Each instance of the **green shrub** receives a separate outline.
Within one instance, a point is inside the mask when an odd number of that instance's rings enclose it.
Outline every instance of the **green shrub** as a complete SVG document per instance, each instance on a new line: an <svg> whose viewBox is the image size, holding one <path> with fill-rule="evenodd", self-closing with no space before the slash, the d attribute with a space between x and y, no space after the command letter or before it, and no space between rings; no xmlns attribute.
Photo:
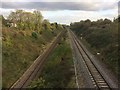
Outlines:
<svg viewBox="0 0 120 90"><path fill-rule="evenodd" d="M36 32L32 32L32 37L36 39L38 38L38 36Z"/></svg>
<svg viewBox="0 0 120 90"><path fill-rule="evenodd" d="M30 84L29 88L47 88L44 86L46 86L45 84L45 80L41 77L35 81L33 81L31 85Z"/></svg>

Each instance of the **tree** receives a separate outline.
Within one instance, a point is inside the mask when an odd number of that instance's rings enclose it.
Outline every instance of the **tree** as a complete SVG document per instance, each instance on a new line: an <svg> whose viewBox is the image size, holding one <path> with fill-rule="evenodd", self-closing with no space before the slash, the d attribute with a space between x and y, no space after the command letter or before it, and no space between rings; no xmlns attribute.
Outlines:
<svg viewBox="0 0 120 90"><path fill-rule="evenodd" d="M23 12L25 11L21 10L16 10L15 12L11 12L9 16L8 17L8 18L12 23L17 24L17 28L20 29L24 29L22 28L23 26L22 20Z"/></svg>
<svg viewBox="0 0 120 90"><path fill-rule="evenodd" d="M40 32L42 29L42 23L43 17L40 12L40 11L35 10L33 13L24 11L22 10L16 10L15 12L11 12L9 16L8 17L9 20L14 23L17 24L17 27L20 31L20 29L23 30L30 29L31 30L35 30L36 32Z"/></svg>
<svg viewBox="0 0 120 90"><path fill-rule="evenodd" d="M3 26L10 26L8 23L10 22L4 18L3 15L0 15L0 21Z"/></svg>
<svg viewBox="0 0 120 90"><path fill-rule="evenodd" d="M42 24L45 30L50 30L51 28L51 26L48 20L46 19L45 19Z"/></svg>
<svg viewBox="0 0 120 90"><path fill-rule="evenodd" d="M36 10L34 12L33 10L34 18L35 29L38 33L39 32L42 30L42 23L43 17L40 11Z"/></svg>
<svg viewBox="0 0 120 90"><path fill-rule="evenodd" d="M112 21L108 19L104 19L103 23L106 24L110 24L111 22Z"/></svg>

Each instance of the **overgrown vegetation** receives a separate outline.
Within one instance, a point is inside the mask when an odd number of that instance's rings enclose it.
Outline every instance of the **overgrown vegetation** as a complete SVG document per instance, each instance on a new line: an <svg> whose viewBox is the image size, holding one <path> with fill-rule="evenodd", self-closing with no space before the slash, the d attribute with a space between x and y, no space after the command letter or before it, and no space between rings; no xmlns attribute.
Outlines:
<svg viewBox="0 0 120 90"><path fill-rule="evenodd" d="M72 58L72 54L70 46L68 42L68 40L65 40L65 36L62 40L57 46L46 61L46 62L43 69L41 74L39 78L39 79L33 81L29 87L32 88L75 88L75 83L74 70Z"/></svg>
<svg viewBox="0 0 120 90"><path fill-rule="evenodd" d="M116 73L118 73L118 19L114 19L114 21L112 21L108 19L99 19L101 20L93 21L88 20L72 23L71 22L70 28L80 37L78 38L83 37L83 41L84 40L88 43L90 47L94 52L95 55L98 51L100 53L99 58L111 67L112 67L113 71ZM119 24L120 26L120 23Z"/></svg>
<svg viewBox="0 0 120 90"><path fill-rule="evenodd" d="M0 16L0 18L2 21L2 59L3 63L2 67L3 83L3 88L7 88L11 86L23 73L32 63L43 51L56 35L63 30L63 27L60 25L56 23L49 23L49 21L47 20L43 20L41 13L38 11L34 11L33 13L24 11L22 10L18 10L16 11L11 13L7 19L6 19L2 16ZM33 17L34 19L34 20L32 19Z"/></svg>

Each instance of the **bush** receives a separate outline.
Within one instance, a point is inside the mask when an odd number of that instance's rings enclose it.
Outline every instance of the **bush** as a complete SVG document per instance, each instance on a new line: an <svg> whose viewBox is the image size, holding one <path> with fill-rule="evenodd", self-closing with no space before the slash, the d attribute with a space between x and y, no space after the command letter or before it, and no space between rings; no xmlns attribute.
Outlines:
<svg viewBox="0 0 120 90"><path fill-rule="evenodd" d="M36 32L32 32L32 37L36 39L38 38L38 36Z"/></svg>

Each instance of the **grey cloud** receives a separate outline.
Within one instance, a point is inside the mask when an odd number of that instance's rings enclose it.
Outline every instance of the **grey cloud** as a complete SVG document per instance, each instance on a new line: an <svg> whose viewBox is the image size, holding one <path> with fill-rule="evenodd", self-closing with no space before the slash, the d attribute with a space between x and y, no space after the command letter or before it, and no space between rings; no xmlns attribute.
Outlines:
<svg viewBox="0 0 120 90"><path fill-rule="evenodd" d="M48 10L79 10L90 11L105 10L111 9L115 7L116 4L114 3L109 5L105 4L106 5L102 4L99 4L99 2L94 4L91 4L83 2L2 2L2 8L7 9L22 9L20 8L25 9L33 9ZM97 6L95 5L98 4Z"/></svg>
<svg viewBox="0 0 120 90"><path fill-rule="evenodd" d="M118 15L120 15L120 0L118 3Z"/></svg>

